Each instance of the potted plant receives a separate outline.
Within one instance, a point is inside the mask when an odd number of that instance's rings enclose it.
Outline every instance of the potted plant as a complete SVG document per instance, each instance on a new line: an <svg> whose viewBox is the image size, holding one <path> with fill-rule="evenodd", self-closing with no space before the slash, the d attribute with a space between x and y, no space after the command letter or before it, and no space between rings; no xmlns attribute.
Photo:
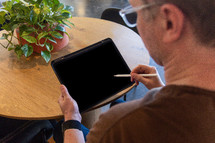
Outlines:
<svg viewBox="0 0 215 143"><path fill-rule="evenodd" d="M41 56L44 58L47 63L50 61L52 51L56 51L55 46L61 40L65 37L68 39L68 34L65 29L65 26L71 28L70 25L74 25L67 19L71 17L71 12L73 11L73 7L65 5L59 2L59 0L10 0L2 3L3 7L0 9L4 9L0 13L0 23L2 26L1 28L5 31L0 39L6 39L8 43L7 45L0 44L3 47L9 50L9 51L14 50L19 59L23 54L26 58L33 54L33 52L40 52ZM13 40L14 38L17 39L19 44ZM67 41L63 41L64 45L68 43L68 40Z"/></svg>

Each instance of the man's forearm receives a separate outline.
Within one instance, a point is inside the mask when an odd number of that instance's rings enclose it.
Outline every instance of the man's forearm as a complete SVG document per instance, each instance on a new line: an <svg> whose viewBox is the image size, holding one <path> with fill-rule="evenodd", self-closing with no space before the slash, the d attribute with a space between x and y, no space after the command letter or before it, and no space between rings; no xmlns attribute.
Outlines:
<svg viewBox="0 0 215 143"><path fill-rule="evenodd" d="M77 129L67 129L64 133L64 143L85 143L84 139L83 132Z"/></svg>

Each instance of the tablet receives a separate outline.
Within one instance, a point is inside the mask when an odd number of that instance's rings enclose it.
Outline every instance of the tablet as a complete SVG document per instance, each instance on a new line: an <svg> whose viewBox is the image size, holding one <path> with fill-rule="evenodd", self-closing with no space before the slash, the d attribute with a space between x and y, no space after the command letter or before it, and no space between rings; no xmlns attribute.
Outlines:
<svg viewBox="0 0 215 143"><path fill-rule="evenodd" d="M130 78L118 78L113 76L116 74L130 74L131 71L120 53L114 43L109 37L99 42L80 50L65 56L59 58L52 61L51 65L55 73L61 84L64 84L67 88L71 96L75 99L78 104L80 112L83 112L100 103L106 99L116 94L126 88L132 85Z"/></svg>

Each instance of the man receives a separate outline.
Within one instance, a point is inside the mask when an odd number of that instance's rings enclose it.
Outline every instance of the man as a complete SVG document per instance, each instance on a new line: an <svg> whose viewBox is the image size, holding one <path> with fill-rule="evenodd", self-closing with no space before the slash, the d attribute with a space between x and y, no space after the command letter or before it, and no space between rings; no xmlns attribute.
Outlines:
<svg viewBox="0 0 215 143"><path fill-rule="evenodd" d="M117 105L105 113L101 115L99 120L93 127L87 137L87 142L94 143L134 143L138 142L143 143L197 143L210 143L215 142L215 62L215 2L212 0L158 0L131 0L130 2L133 8L128 13L134 10L137 12L137 25L138 31L148 50L153 59L160 65L164 66L166 84L164 87L156 88L155 87L163 86L158 77L152 78L145 78L138 75L140 73L153 73L157 72L154 68L146 66L139 66L131 72L132 77L131 80L137 83L141 82L149 88L154 88L148 92L143 99ZM81 121L81 117L76 103L69 95L65 86L61 85L62 94L59 100L60 105L66 121L71 120ZM73 129L67 129L64 133L64 142L84 142L82 132L73 126Z"/></svg>

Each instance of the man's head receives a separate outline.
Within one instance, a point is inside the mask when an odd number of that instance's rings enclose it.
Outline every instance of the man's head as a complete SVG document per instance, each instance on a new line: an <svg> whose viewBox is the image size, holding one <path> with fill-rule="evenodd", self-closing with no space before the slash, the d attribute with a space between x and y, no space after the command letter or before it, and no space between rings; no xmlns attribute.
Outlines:
<svg viewBox="0 0 215 143"><path fill-rule="evenodd" d="M137 27L142 38L151 55L156 61L158 64L163 65L161 59L170 53L172 49L163 48L163 46L175 47L175 45L179 46L184 43L198 43L199 45L203 45L209 47L215 47L215 3L211 0L165 0L129 0L133 7L139 6L144 4L153 3L157 3L157 5L144 9L138 11Z"/></svg>
<svg viewBox="0 0 215 143"><path fill-rule="evenodd" d="M188 20L189 20L193 27L193 31L197 39L202 43L208 45L215 46L215 1L213 0L155 0L155 2L160 2L173 4L179 8L183 13Z"/></svg>

